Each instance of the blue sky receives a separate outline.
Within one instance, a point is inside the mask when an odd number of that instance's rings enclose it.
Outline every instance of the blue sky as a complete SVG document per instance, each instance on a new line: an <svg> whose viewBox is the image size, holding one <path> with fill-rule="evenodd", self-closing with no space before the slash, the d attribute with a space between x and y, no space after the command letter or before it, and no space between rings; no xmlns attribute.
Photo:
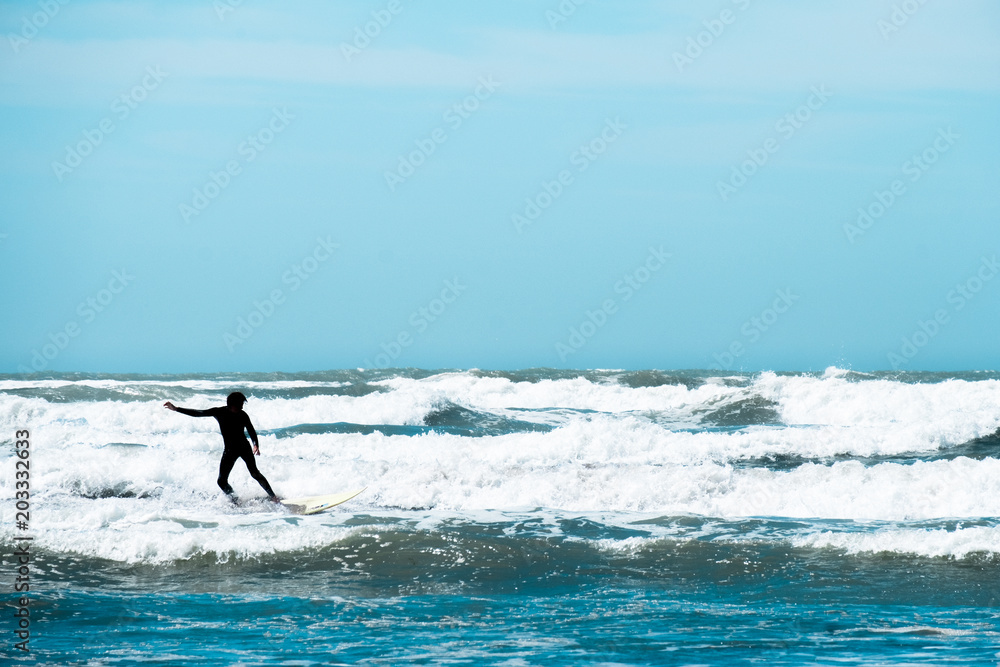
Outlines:
<svg viewBox="0 0 1000 667"><path fill-rule="evenodd" d="M0 118L3 122L0 241L3 296L1 372L48 371L162 372L303 370L383 366L511 368L695 368L815 370L826 368L930 370L997 369L1000 280L995 280L1000 206L1000 6L988 1L580 2L241 2L52 2L5 2L0 9Z"/></svg>

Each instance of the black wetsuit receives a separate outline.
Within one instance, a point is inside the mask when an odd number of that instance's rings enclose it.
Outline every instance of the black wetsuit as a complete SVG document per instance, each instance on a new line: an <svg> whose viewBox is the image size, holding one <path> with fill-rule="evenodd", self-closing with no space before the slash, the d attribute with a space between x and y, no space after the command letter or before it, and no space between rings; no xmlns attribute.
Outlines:
<svg viewBox="0 0 1000 667"><path fill-rule="evenodd" d="M257 435L248 415L241 409L235 413L227 407L217 407L204 410L199 410L177 407L176 411L189 416L200 417L212 416L217 420L224 440L224 450L220 464L218 484L226 494L233 495L233 489L228 483L228 477L237 459L243 459L252 478L256 480L271 497L275 496L267 480L257 468L251 446L244 434L245 428L253 442L257 444Z"/></svg>

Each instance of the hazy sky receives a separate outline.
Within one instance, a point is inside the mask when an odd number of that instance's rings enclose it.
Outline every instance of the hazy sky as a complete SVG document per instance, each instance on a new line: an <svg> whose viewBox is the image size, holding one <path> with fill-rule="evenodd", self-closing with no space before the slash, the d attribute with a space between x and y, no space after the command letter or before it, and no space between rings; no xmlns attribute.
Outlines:
<svg viewBox="0 0 1000 667"><path fill-rule="evenodd" d="M280 2L208 0L162 3L37 0L0 4L0 119L3 123L0 237L2 370L137 372L312 370L360 366L775 369L997 369L1000 322L1000 167L1000 4L983 0L711 1Z"/></svg>

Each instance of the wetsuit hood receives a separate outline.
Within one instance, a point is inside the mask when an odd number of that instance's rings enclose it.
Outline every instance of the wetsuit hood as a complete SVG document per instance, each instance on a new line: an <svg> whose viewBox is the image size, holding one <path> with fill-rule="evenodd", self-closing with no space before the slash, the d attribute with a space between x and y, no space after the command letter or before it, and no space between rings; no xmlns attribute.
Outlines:
<svg viewBox="0 0 1000 667"><path fill-rule="evenodd" d="M234 407L237 409L242 409L243 404L248 400L243 393L239 392L233 392L228 395L226 403L228 407Z"/></svg>

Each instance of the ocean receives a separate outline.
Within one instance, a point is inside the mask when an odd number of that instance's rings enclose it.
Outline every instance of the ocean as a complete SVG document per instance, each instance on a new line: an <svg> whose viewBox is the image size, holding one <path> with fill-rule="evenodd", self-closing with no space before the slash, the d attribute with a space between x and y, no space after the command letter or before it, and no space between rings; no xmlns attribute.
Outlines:
<svg viewBox="0 0 1000 667"><path fill-rule="evenodd" d="M819 373L737 373L710 371L484 371L352 370L300 373L0 376L0 529L5 547L0 581L5 603L0 633L5 664L114 666L147 664L196 665L482 664L501 665L998 665L1000 659L1000 373L866 373L831 368ZM297 516L267 501L240 461L229 478L241 501L232 504L215 485L223 442L214 419L189 417L163 409L165 400L190 408L216 407L237 389L250 397L245 408L261 436L258 466L284 498L368 488L354 499L321 515Z"/></svg>

